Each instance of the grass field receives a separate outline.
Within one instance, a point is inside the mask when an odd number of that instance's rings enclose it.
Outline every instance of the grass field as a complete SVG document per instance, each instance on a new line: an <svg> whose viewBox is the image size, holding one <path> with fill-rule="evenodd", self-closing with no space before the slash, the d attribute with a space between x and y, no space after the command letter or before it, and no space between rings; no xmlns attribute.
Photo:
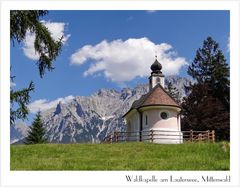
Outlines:
<svg viewBox="0 0 240 187"><path fill-rule="evenodd" d="M230 161L229 144L225 142L217 143L190 143L174 145L169 145L145 143L137 142L139 143L98 144L53 144L31 145L11 145L11 170L229 170Z"/></svg>

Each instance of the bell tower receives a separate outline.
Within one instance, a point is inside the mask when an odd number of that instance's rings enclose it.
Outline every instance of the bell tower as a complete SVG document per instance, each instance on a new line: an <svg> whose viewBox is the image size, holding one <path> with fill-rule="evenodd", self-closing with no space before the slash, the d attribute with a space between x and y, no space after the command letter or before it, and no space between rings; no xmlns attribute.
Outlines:
<svg viewBox="0 0 240 187"><path fill-rule="evenodd" d="M155 58L155 62L151 65L150 69L152 70L151 75L149 78L149 90L150 90L156 86L158 84L160 84L164 89L164 74L163 76L161 69L162 71L162 65L158 62L157 57L156 55Z"/></svg>

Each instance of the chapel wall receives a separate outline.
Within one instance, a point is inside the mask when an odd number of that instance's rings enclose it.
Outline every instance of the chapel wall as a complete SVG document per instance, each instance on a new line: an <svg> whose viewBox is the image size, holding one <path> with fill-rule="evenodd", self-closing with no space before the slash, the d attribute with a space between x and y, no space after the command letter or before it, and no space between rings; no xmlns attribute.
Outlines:
<svg viewBox="0 0 240 187"><path fill-rule="evenodd" d="M143 116L142 114L143 120L142 118L143 126L143 130L160 128L161 129L169 129L171 130L180 131L177 118L178 112L174 110L170 109L150 109L148 110L143 112ZM165 112L168 114L168 118L166 119L161 119L161 115L160 117L161 112ZM148 121L146 125L146 114L147 116L147 121Z"/></svg>

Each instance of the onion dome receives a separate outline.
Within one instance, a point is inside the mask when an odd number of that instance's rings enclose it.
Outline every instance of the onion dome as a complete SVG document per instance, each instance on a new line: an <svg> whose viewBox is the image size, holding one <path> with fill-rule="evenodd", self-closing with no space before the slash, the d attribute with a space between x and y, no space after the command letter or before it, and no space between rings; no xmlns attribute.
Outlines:
<svg viewBox="0 0 240 187"><path fill-rule="evenodd" d="M157 58L153 64L152 64L150 68L151 68L152 72L157 73L161 73L162 65L158 62Z"/></svg>

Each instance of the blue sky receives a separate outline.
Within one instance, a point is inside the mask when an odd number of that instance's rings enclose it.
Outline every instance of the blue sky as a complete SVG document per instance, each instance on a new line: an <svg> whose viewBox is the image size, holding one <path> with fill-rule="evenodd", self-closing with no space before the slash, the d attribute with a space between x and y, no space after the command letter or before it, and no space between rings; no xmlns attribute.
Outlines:
<svg viewBox="0 0 240 187"><path fill-rule="evenodd" d="M210 36L219 43L222 50L229 63L229 54L228 47L230 28L230 24L229 20L230 16L228 11L156 11L152 12L146 11L50 11L47 16L42 17L43 21L56 38L64 34L65 40L61 54L54 63L55 69L51 72L46 72L45 76L41 79L36 64L36 54L33 53L31 41L35 36L29 35L24 43L11 46L11 63L12 69L11 73L16 76L14 89L24 88L31 80L35 83L35 92L31 93L31 101L42 106L59 98L68 100L75 96L88 96L95 92L100 88L119 89L126 86L133 87L140 83L146 83L150 71L149 66L154 62L155 51L157 51L158 59L163 65L163 71L165 75L175 75L186 76L187 64L190 64L195 56L196 50L202 46L203 40Z"/></svg>

